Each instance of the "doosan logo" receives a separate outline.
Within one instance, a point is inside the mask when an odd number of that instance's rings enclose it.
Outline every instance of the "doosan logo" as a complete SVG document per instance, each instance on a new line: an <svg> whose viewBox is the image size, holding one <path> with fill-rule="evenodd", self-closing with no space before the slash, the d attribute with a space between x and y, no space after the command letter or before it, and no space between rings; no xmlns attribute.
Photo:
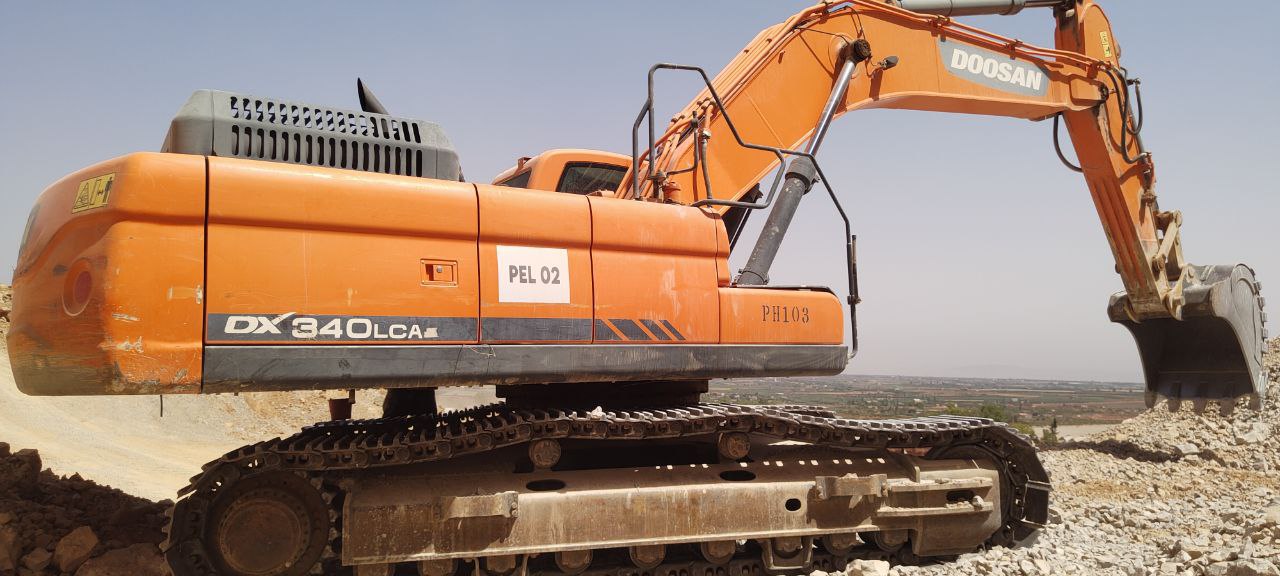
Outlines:
<svg viewBox="0 0 1280 576"><path fill-rule="evenodd" d="M1047 73L1034 64L1011 59L1009 56L970 46L959 47L954 43L940 42L942 56L948 70L963 78L996 88L1021 93L1035 95L1044 95L1047 91Z"/></svg>

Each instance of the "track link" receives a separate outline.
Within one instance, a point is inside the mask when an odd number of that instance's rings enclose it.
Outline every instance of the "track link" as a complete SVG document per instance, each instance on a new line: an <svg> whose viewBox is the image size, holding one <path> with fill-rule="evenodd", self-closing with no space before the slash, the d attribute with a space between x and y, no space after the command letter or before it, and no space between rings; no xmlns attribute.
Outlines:
<svg viewBox="0 0 1280 576"><path fill-rule="evenodd" d="M299 566L282 574L304 574L336 569L340 542L341 493L336 487L340 478L363 470L394 467L458 458L543 439L634 440L689 438L729 432L834 447L914 451L941 459L958 450L983 455L999 467L1004 488L1003 527L990 538L991 544L1007 544L1027 536L1047 521L1049 481L1029 439L1008 427L988 419L946 416L890 420L859 420L834 418L823 408L796 406L755 406L703 403L694 405L629 410L517 409L498 404L438 415L326 422L311 426L288 438L278 438L242 447L208 463L177 496L164 549L175 576L224 576L211 554L209 515L219 496L240 482L265 474L294 474L311 483L329 504L330 542L313 566ZM589 572L593 574L659 574L662 567L647 572L632 567ZM743 566L732 574L758 573L750 566ZM716 572L728 567L706 564ZM686 563L677 571L684 574L691 565Z"/></svg>

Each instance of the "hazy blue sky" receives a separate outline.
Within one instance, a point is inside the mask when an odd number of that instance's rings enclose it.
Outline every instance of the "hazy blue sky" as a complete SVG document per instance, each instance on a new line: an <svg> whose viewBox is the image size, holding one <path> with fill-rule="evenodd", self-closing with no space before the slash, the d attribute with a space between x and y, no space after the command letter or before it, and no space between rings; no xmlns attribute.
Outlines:
<svg viewBox="0 0 1280 576"><path fill-rule="evenodd" d="M0 2L0 282L9 281L27 211L42 188L63 175L93 162L135 151L158 149L172 115L196 88L214 88L355 108L354 78L363 76L393 113L439 121L457 146L468 178L486 181L518 158L553 147L582 147L629 152L629 127L643 99L644 73L654 61L672 61L719 69L761 29L808 5L804 2L721 1L384 3L288 2ZM862 350L851 372L1137 380L1141 370L1126 330L1105 320L1105 302L1120 285L1084 181L1058 164L1050 144L1050 125L1008 119L874 110L847 116L831 130L819 158L854 219L860 239ZM1127 67L1144 81L1147 118L1144 138L1157 160L1162 208L1184 210L1185 254L1194 263L1248 262L1280 299L1280 257L1276 252L1278 124L1276 110L1279 3L1261 0L1215 5L1114 0L1108 6ZM841 231L826 199L812 195L802 207L774 271L775 282L843 285ZM1027 11L1017 17L977 19L979 26L1048 45L1053 21L1044 11ZM669 82L659 92L669 111L695 94L692 83Z"/></svg>

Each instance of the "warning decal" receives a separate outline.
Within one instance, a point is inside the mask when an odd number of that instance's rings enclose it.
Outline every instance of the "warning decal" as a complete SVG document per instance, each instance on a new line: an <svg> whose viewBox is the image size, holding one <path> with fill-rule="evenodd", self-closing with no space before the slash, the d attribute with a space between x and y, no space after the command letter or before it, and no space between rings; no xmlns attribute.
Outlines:
<svg viewBox="0 0 1280 576"><path fill-rule="evenodd" d="M111 190L116 174L113 173L82 181L79 185L71 213L76 213L106 206L109 200Z"/></svg>

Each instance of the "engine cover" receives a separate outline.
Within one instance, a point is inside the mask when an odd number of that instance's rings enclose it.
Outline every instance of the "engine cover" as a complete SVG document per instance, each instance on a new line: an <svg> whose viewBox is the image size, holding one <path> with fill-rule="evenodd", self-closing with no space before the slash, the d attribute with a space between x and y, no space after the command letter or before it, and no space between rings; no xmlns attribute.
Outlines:
<svg viewBox="0 0 1280 576"><path fill-rule="evenodd" d="M192 96L173 119L161 152L242 158L457 181L462 177L457 153L442 129L435 123L380 114L332 108L213 90L198 90Z"/></svg>

